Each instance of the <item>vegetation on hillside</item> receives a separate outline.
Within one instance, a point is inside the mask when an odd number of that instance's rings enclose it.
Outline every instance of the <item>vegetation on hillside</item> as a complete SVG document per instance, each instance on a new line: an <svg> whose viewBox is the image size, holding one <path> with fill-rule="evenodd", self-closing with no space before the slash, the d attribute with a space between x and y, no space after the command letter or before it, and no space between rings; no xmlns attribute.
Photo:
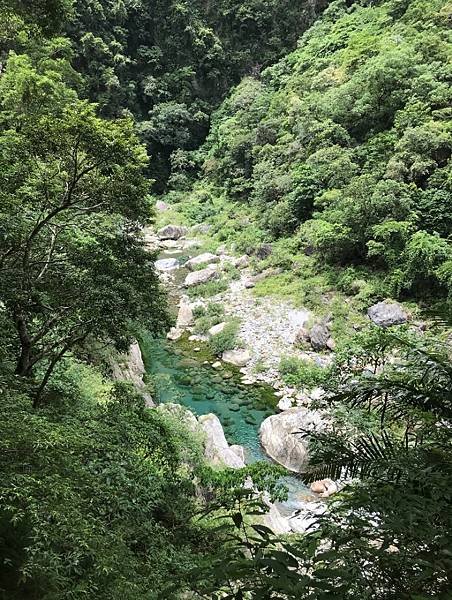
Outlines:
<svg viewBox="0 0 452 600"><path fill-rule="evenodd" d="M450 293L452 256L450 242L452 205L450 162L452 144L450 78L450 4L445 0L390 0L382 2L332 3L318 21L300 38L298 49L256 77L246 77L215 114L207 143L190 157L201 168L201 181L196 183L188 203L197 209L197 214L213 220L222 238L238 239L243 248L251 247L260 241L292 237L287 243L294 253L313 255L321 265L349 266L350 279L360 280L360 265L383 276L382 295L446 296Z"/></svg>
<svg viewBox="0 0 452 600"><path fill-rule="evenodd" d="M257 251L261 242L274 240L273 251L260 261L261 268L279 266L283 292L297 291L313 303L329 277L363 309L369 298L384 294L439 299L445 304L452 277L450 242L450 90L448 74L450 4L443 0L336 1L301 39L297 50L260 72L294 45L297 37L328 2L261 0L205 2L125 0L0 0L0 598L7 600L118 599L352 600L449 600L452 592L452 449L451 445L452 375L449 331L400 327L390 330L366 327L340 347L328 371L288 356L279 367L289 383L307 382L327 388L318 406L331 416L326 429L310 437L312 459L305 480L326 476L347 478L347 484L307 533L278 538L258 520L267 509L256 490L281 499L280 470L258 463L238 470L209 468L203 458L201 436L190 427L190 419L149 407L131 385L112 381L108 360L144 329L155 335L168 326L167 306L154 269L154 256L144 248L140 230L152 219L151 173L164 190L171 165L170 198L188 221L211 220L217 240L235 242L240 249ZM233 320L209 342L217 354L236 345L237 324ZM222 321L224 310L213 303L195 314L201 333ZM211 111L244 73L250 74L218 109L206 146L198 148L207 133ZM338 296L330 304L344 319L334 321L338 332L350 307ZM215 294L239 273L232 270L218 283L206 284L205 293ZM378 277L379 289L368 287Z"/></svg>

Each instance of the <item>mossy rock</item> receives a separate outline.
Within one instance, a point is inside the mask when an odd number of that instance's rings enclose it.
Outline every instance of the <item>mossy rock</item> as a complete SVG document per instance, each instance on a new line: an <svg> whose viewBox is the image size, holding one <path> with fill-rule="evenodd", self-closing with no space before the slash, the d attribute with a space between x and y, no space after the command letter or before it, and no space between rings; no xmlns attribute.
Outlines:
<svg viewBox="0 0 452 600"><path fill-rule="evenodd" d="M240 411L240 406L238 404L234 403L230 403L228 406L229 410L233 412L237 412Z"/></svg>

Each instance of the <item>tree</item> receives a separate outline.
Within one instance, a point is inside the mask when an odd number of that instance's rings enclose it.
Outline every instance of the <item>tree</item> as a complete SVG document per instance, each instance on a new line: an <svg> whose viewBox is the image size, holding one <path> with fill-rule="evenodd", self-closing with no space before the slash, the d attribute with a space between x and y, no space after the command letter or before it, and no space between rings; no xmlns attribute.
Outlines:
<svg viewBox="0 0 452 600"><path fill-rule="evenodd" d="M18 348L16 374L28 377L39 372L40 379L35 402L39 403L42 392L57 362L70 350L90 337L114 342L124 348L131 336L131 323L139 317L152 328L162 327L166 321L151 255L146 252L140 240L140 229L150 217L150 208L146 196L150 184L142 174L147 162L145 150L138 142L130 120L110 122L97 118L93 105L77 99L74 92L66 87L57 61L42 61L35 67L27 56L11 56L7 71L0 81L2 139L0 145L2 166L1 183L2 231L0 268L2 273L1 293L7 314L16 327Z"/></svg>

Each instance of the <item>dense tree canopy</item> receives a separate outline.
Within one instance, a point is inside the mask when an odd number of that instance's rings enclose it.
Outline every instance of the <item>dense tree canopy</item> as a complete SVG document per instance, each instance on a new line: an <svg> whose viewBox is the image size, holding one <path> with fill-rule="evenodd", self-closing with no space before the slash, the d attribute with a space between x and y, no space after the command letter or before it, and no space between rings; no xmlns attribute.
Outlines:
<svg viewBox="0 0 452 600"><path fill-rule="evenodd" d="M325 260L335 264L368 264L388 272L390 293L417 293L426 289L444 294L450 283L451 248L448 240L451 230L450 160L452 144L450 125L450 69L447 61L451 51L449 30L450 6L443 0L400 2L394 1L373 3L359 2L350 7L344 2L334 2L300 40L298 49L256 77L245 78L215 114L208 142L196 156L203 166L204 186L214 182L230 201L250 204L262 229L272 238L297 234L301 247L312 248Z"/></svg>

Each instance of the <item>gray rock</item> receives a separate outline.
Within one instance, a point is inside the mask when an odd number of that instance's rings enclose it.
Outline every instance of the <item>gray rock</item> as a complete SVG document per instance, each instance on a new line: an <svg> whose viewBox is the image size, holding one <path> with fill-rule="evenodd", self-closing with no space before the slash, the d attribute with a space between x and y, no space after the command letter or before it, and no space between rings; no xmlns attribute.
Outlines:
<svg viewBox="0 0 452 600"><path fill-rule="evenodd" d="M218 277L218 273L213 264L207 268L197 271L188 274L184 282L184 287L190 287L205 283Z"/></svg>
<svg viewBox="0 0 452 600"><path fill-rule="evenodd" d="M235 267L240 269L245 268L249 266L249 258L247 255L243 255L239 257L235 259L234 259L233 263Z"/></svg>
<svg viewBox="0 0 452 600"><path fill-rule="evenodd" d="M174 225L167 225L159 230L157 234L160 240L178 240L187 233L187 228L185 227Z"/></svg>
<svg viewBox="0 0 452 600"><path fill-rule="evenodd" d="M219 262L219 258L217 255L207 252L190 259L186 262L184 266L190 270L193 270L200 265L206 265L215 263Z"/></svg>
<svg viewBox="0 0 452 600"><path fill-rule="evenodd" d="M183 330L180 329L173 326L167 334L167 339L171 340L172 341L177 341L183 334Z"/></svg>
<svg viewBox="0 0 452 600"><path fill-rule="evenodd" d="M302 344L310 341L310 336L309 332L306 328L302 326L297 332L295 336L295 344Z"/></svg>
<svg viewBox="0 0 452 600"><path fill-rule="evenodd" d="M255 253L258 258L262 260L266 258L272 254L273 250L272 244L268 243L263 243L256 249Z"/></svg>
<svg viewBox="0 0 452 600"><path fill-rule="evenodd" d="M137 390L141 392L146 402L147 406L151 407L155 405L152 397L147 390L143 378L146 372L141 352L140 347L137 341L134 341L131 345L127 354L125 355L119 355L118 360L112 360L110 364L111 366L113 378L117 380L129 381L135 386Z"/></svg>
<svg viewBox="0 0 452 600"><path fill-rule="evenodd" d="M263 421L260 428L260 437L262 445L268 455L274 460L288 469L295 472L302 472L306 466L308 461L307 440L299 434L295 433L304 430L311 430L321 425L322 421L319 413L307 409L303 407L297 407L286 410L280 414L270 416Z"/></svg>
<svg viewBox="0 0 452 600"><path fill-rule="evenodd" d="M187 327L192 323L194 317L193 315L193 311L189 303L182 301L179 308L176 326L179 330Z"/></svg>
<svg viewBox="0 0 452 600"><path fill-rule="evenodd" d="M368 309L367 313L370 319L377 325L384 328L404 323L408 320L408 316L402 305L396 302L379 302Z"/></svg>
<svg viewBox="0 0 452 600"><path fill-rule="evenodd" d="M173 258L168 258L164 259L156 260L155 264L155 268L159 271L167 271L176 269L179 267L179 263L177 259Z"/></svg>
<svg viewBox="0 0 452 600"><path fill-rule="evenodd" d="M233 349L235 350L230 350L223 352L222 357L223 361L236 366L241 367L245 366L252 359L247 349Z"/></svg>
<svg viewBox="0 0 452 600"><path fill-rule="evenodd" d="M163 212L169 209L169 205L164 202L165 201L158 200L157 202L156 200L155 206L156 210L160 212Z"/></svg>
<svg viewBox="0 0 452 600"><path fill-rule="evenodd" d="M192 227L191 230L196 233L207 234L211 229L211 225L206 223L200 223L202 224L197 224Z"/></svg>
<svg viewBox="0 0 452 600"><path fill-rule="evenodd" d="M208 333L210 336L214 336L222 332L226 326L226 322L222 322L213 326L208 330Z"/></svg>
<svg viewBox="0 0 452 600"><path fill-rule="evenodd" d="M328 348L328 342L330 338L330 333L329 328L326 323L321 323L313 326L309 333L310 342L312 347L315 351L320 351Z"/></svg>
<svg viewBox="0 0 452 600"><path fill-rule="evenodd" d="M243 468L245 464L241 457L234 450L230 448L224 434L222 426L217 416L213 414L207 414L199 417L198 421L205 434L205 456L208 461L215 466L226 466L232 468Z"/></svg>

